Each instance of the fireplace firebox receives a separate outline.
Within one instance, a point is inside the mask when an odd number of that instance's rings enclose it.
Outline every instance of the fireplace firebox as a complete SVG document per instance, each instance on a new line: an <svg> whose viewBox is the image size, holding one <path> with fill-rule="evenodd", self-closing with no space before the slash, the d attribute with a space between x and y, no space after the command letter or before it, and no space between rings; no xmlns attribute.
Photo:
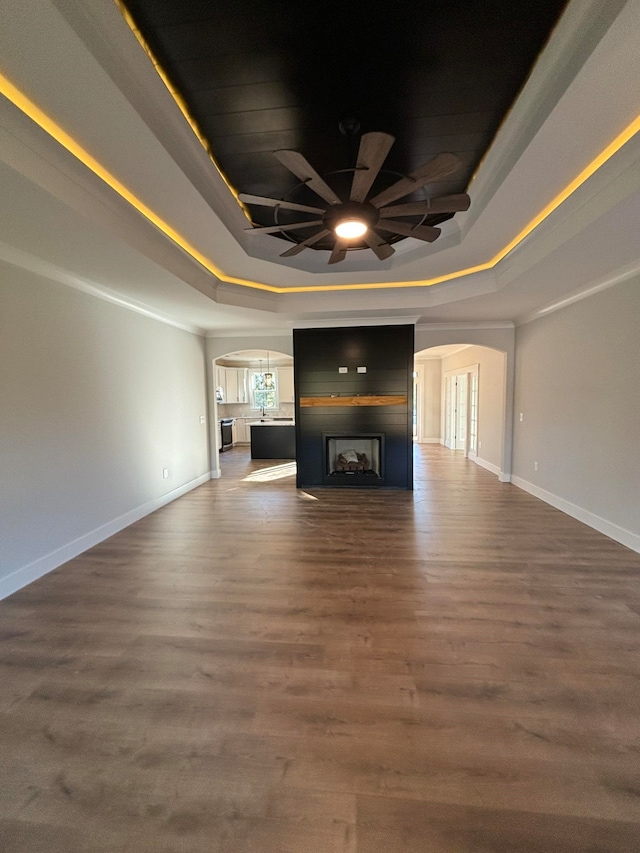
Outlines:
<svg viewBox="0 0 640 853"><path fill-rule="evenodd" d="M384 433L350 433L348 434L323 434L325 481L334 485L350 485L373 484L373 481L384 481Z"/></svg>

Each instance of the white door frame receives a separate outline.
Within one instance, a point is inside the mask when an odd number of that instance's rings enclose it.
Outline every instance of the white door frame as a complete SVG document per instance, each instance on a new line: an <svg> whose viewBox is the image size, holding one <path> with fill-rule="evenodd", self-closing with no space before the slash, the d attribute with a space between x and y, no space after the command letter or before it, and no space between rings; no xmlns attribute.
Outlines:
<svg viewBox="0 0 640 853"><path fill-rule="evenodd" d="M443 413L442 424L443 444L450 449L463 449L465 458L469 456L470 452L471 422L471 376L478 377L479 367L478 363L447 371L443 375L442 398L442 409ZM453 405L452 394L453 381L459 376L464 376L466 380L466 401L465 412L464 441L461 447L456 447L457 441L455 437L457 433L457 406ZM456 422L456 433L452 433L452 422L455 418ZM477 392L479 397L479 383L477 383ZM475 434L477 440L477 422ZM476 414L479 407L476 405ZM477 447L474 453L477 454Z"/></svg>
<svg viewBox="0 0 640 853"><path fill-rule="evenodd" d="M425 380L425 369L424 364L414 363L413 371L416 375L412 379L412 385L416 398L416 431L415 442L422 443L424 436L424 426L423 422L424 410Z"/></svg>

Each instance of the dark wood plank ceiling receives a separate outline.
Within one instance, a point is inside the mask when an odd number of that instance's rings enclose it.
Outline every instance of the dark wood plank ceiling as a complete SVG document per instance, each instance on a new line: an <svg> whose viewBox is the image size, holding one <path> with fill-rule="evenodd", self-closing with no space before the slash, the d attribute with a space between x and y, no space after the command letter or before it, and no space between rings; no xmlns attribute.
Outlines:
<svg viewBox="0 0 640 853"><path fill-rule="evenodd" d="M388 183L412 171L443 150L460 156L464 167L447 179L433 183L405 201L464 191L504 117L525 82L566 3L562 0L407 0L378 6L370 2L326 0L321 4L257 0L126 0L131 15L174 85L181 92L228 180L240 192L317 204L318 199L273 157L274 149L295 148L323 175L355 166L359 135L342 134L339 123L353 116L363 132L374 130L393 134L397 138L379 180ZM251 206L254 222L273 225L273 209ZM427 217L425 224L438 224L454 214Z"/></svg>

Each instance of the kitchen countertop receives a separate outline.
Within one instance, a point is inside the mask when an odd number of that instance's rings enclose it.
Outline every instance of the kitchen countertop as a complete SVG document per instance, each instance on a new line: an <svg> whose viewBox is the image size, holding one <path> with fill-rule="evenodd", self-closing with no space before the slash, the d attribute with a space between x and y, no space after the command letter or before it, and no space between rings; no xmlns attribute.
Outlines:
<svg viewBox="0 0 640 853"><path fill-rule="evenodd" d="M293 419L289 420L276 420L267 419L263 420L250 421L247 425L252 427L256 426L259 427L269 427L294 426L295 422Z"/></svg>

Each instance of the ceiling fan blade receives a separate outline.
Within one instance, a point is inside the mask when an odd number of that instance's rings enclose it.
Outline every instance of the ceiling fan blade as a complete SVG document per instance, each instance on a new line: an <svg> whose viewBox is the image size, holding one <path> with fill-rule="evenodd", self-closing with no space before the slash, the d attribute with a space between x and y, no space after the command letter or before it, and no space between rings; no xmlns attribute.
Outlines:
<svg viewBox="0 0 640 853"><path fill-rule="evenodd" d="M310 221L299 222L290 224L269 226L255 226L245 229L243 229L249 233L271 233L284 232L304 228L315 226L323 224L323 220L308 220Z"/></svg>
<svg viewBox="0 0 640 853"><path fill-rule="evenodd" d="M375 227L380 230L415 238L428 242L432 242L436 240L441 233L441 229L436 227L421 225L423 226L411 226L410 224L394 220L386 219L379 221Z"/></svg>
<svg viewBox="0 0 640 853"><path fill-rule="evenodd" d="M427 201L411 203L386 207L379 210L379 215L384 218L395 216L424 215L462 211L466 211L470 205L470 197L465 193L461 193L432 199Z"/></svg>
<svg viewBox="0 0 640 853"><path fill-rule="evenodd" d="M438 180L456 171L461 166L461 161L456 155L448 153L441 153L405 178L403 178L370 200L371 204L378 208L385 206L394 201L405 196L428 183Z"/></svg>
<svg viewBox="0 0 640 853"><path fill-rule="evenodd" d="M349 244L345 241L338 239L336 239L331 255L328 262L330 264L334 264L339 262L345 259L346 255L346 250Z"/></svg>
<svg viewBox="0 0 640 853"><path fill-rule="evenodd" d="M303 251L307 247L312 245L319 241L331 233L329 230L323 229L311 237L291 247L291 248L280 254L280 257L291 257L296 255Z"/></svg>
<svg viewBox="0 0 640 853"><path fill-rule="evenodd" d="M323 199L331 204L339 204L343 202L331 188L313 168L302 154L296 151L282 149L274 152L275 157L291 172L308 186Z"/></svg>
<svg viewBox="0 0 640 853"><path fill-rule="evenodd" d="M389 134L378 132L365 133L361 138L356 167L353 178L350 199L359 202L364 201L384 162L396 138Z"/></svg>
<svg viewBox="0 0 640 853"><path fill-rule="evenodd" d="M363 239L374 252L379 260L385 260L391 256L395 251L393 247L387 243L378 235L370 230L364 235Z"/></svg>
<svg viewBox="0 0 640 853"><path fill-rule="evenodd" d="M237 196L241 202L255 205L280 208L302 212L307 212L311 213L324 214L326 209L296 203L283 200L279 200L266 197L252 195L245 193L241 193Z"/></svg>

